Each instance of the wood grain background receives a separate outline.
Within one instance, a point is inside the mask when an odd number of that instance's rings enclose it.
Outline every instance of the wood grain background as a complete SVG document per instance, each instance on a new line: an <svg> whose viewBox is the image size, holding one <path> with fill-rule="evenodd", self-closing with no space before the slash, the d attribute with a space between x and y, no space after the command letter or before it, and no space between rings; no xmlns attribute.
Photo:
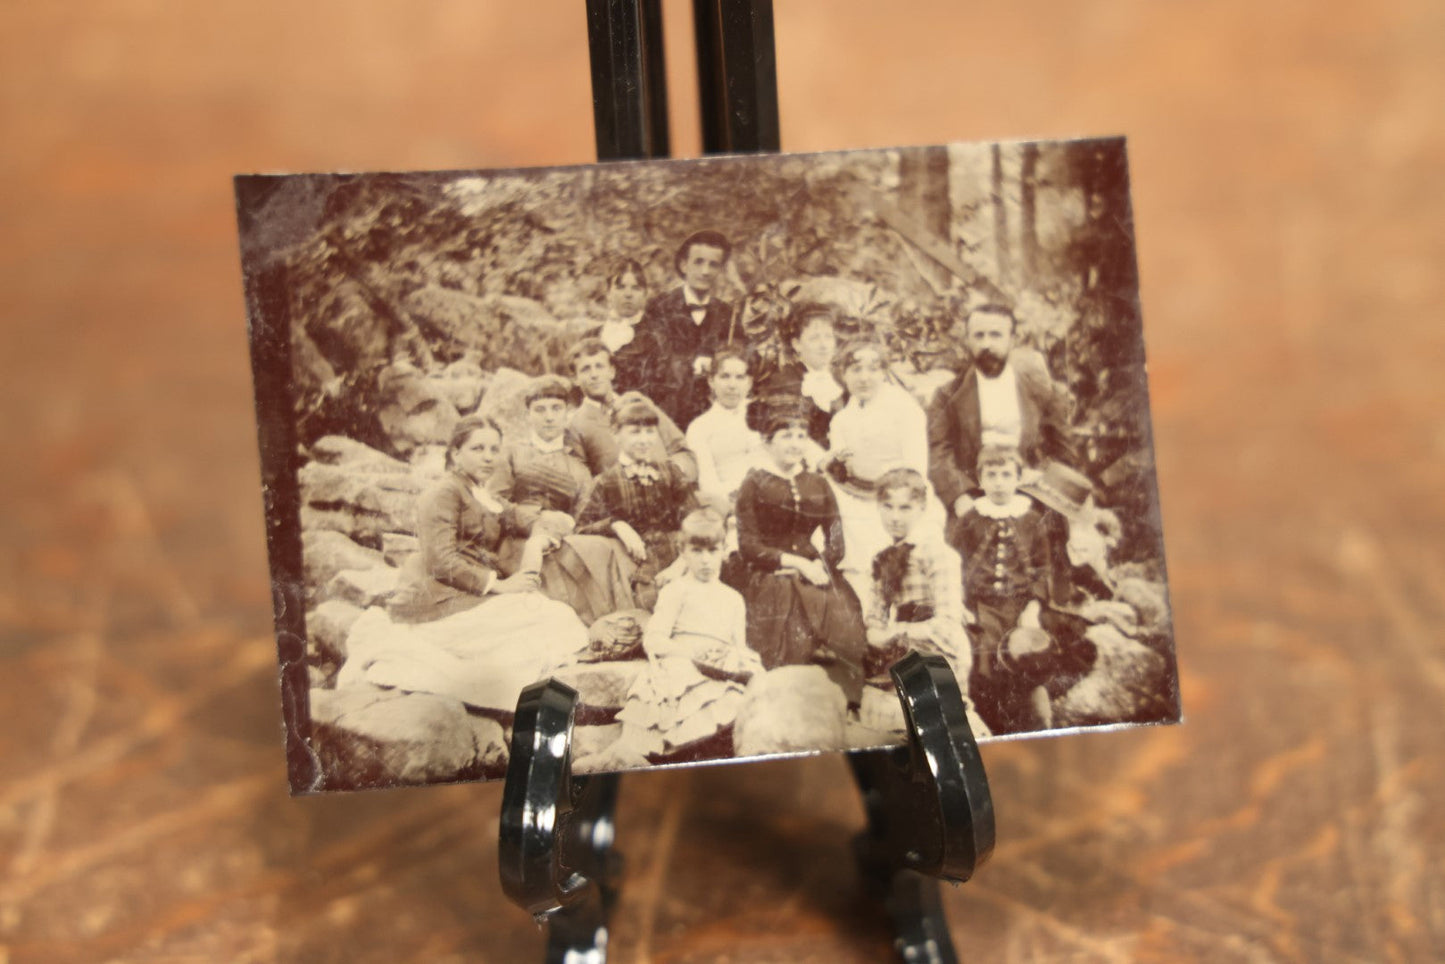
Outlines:
<svg viewBox="0 0 1445 964"><path fill-rule="evenodd" d="M1439 625L1445 610L1445 324L1445 7L1433 0L931 3L784 1L776 12L784 147L803 150L971 139L1127 133L1130 149L1159 465L1187 724L985 749L999 814L999 849L975 881L945 895L960 949L973 961L1420 961L1445 957L1444 659ZM0 5L0 454L0 706L0 961L537 961L541 935L500 893L494 862L499 786L467 786L298 800L286 796L246 343L229 175L247 171L440 168L585 162L593 152L582 5L484 2L78 0ZM614 930L614 962L888 961L888 932L857 890L847 843L862 819L841 758L824 759L643 775L624 780L620 838L631 868ZM668 3L677 154L695 153L686 4Z"/></svg>

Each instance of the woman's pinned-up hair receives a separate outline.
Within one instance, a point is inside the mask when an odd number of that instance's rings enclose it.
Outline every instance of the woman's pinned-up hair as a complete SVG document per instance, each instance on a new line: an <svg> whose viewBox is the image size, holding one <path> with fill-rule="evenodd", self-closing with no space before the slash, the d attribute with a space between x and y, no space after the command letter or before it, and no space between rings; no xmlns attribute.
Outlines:
<svg viewBox="0 0 1445 964"><path fill-rule="evenodd" d="M803 301L794 306L779 324L779 335L786 345L791 346L792 342L798 339L811 324L818 321L825 321L836 331L838 323L838 315L834 308L821 302Z"/></svg>
<svg viewBox="0 0 1445 964"><path fill-rule="evenodd" d="M774 395L760 401L760 416L758 420L759 431L764 440L770 441L778 432L790 427L800 427L806 432L810 425L810 412L802 397L795 395Z"/></svg>
<svg viewBox="0 0 1445 964"><path fill-rule="evenodd" d="M579 401L577 388L570 380L560 375L548 374L535 377L529 384L523 397L524 405L529 408L537 401L545 399L557 399L568 405L576 405Z"/></svg>
<svg viewBox="0 0 1445 964"><path fill-rule="evenodd" d="M629 258L619 259L607 275L607 285L608 291L616 286L624 277L631 275L635 277L642 288L646 289L649 285L642 265L636 260Z"/></svg>
<svg viewBox="0 0 1445 964"><path fill-rule="evenodd" d="M636 392L627 392L620 398L613 413L612 422L614 429L629 425L657 427L660 421L656 408L646 397Z"/></svg>
<svg viewBox="0 0 1445 964"><path fill-rule="evenodd" d="M454 468L454 455L478 431L491 430L496 432L500 441L503 434L501 427L495 419L486 415L473 414L463 418L456 423L445 451L444 466L449 469Z"/></svg>
<svg viewBox="0 0 1445 964"><path fill-rule="evenodd" d="M881 341L872 336L861 336L848 342L835 356L833 362L833 375L840 384L845 384L843 376L847 369L852 366L861 355L868 352L876 353L881 365L886 369L889 357L887 349Z"/></svg>

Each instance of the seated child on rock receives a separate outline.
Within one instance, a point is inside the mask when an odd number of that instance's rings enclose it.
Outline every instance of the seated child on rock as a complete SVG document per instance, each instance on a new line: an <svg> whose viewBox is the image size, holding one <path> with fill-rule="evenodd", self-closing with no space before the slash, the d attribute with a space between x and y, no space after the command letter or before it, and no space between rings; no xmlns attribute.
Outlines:
<svg viewBox="0 0 1445 964"><path fill-rule="evenodd" d="M613 422L620 450L619 461L597 476L583 501L578 520L578 532L613 535L638 567L632 576L633 595L641 607L651 609L657 598L657 589L678 574L678 532L682 517L697 507L692 485L672 462L659 463L653 454L658 450L658 410L641 399L621 405L614 414Z"/></svg>
<svg viewBox="0 0 1445 964"><path fill-rule="evenodd" d="M872 562L873 590L866 615L869 647L864 667L869 678L887 687L889 666L912 650L944 656L953 670L962 690L966 693L973 656L964 626L968 615L964 607L962 565L958 553L945 543L942 532L924 518L929 490L925 478L913 468L895 468L884 473L878 480L876 494L883 527L893 543L876 554Z"/></svg>
<svg viewBox="0 0 1445 964"><path fill-rule="evenodd" d="M742 703L746 682L764 669L759 656L747 647L745 610L743 596L718 580L726 536L722 517L712 509L701 509L688 513L681 526L683 573L660 588L655 609L642 636L647 662L632 685L618 719L624 728L618 741L581 766L594 770L732 756L732 725Z"/></svg>

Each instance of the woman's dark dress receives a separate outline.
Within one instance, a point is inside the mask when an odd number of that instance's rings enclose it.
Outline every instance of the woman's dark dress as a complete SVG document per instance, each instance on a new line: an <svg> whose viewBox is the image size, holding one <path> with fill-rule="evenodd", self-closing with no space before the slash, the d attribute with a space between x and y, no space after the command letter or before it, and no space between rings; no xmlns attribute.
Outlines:
<svg viewBox="0 0 1445 964"><path fill-rule="evenodd" d="M651 610L656 600L655 576L676 561L681 547L680 525L683 517L697 507L693 484L686 481L674 463L646 463L646 471L651 475L646 482L629 476L627 467L619 462L601 473L584 499L578 518L578 533L612 538L612 523L625 522L633 528L647 547L647 558L632 575L633 594L639 606Z"/></svg>
<svg viewBox="0 0 1445 964"><path fill-rule="evenodd" d="M745 565L748 645L759 654L765 667L818 663L828 667L830 676L842 687L851 704L859 701L862 684L862 659L866 643L866 630L859 600L836 568L845 551L836 501L824 477L805 471L788 480L768 470L754 469L745 477L738 494L739 555ZM832 580L826 588L814 585L795 572L781 569L784 553L825 562ZM826 550L821 556L812 542L813 533L822 528Z"/></svg>
<svg viewBox="0 0 1445 964"><path fill-rule="evenodd" d="M560 451L541 452L528 438L507 445L501 464L488 482L488 489L515 505L512 515L516 534L510 536L498 552L504 563L516 561L528 534L544 511L559 512L575 517L592 475L582 460L575 440L568 437ZM588 626L603 616L635 607L630 580L633 564L613 540L591 535L575 534L564 537L559 546L545 557L541 573L544 594L568 603Z"/></svg>
<svg viewBox="0 0 1445 964"><path fill-rule="evenodd" d="M417 535L420 549L402 565L398 589L387 605L395 621L416 623L436 620L481 604L492 581L510 576L513 570L499 555L505 532L512 526L511 506L504 506L502 512L493 512L478 501L465 477L451 470L423 494L417 510Z"/></svg>

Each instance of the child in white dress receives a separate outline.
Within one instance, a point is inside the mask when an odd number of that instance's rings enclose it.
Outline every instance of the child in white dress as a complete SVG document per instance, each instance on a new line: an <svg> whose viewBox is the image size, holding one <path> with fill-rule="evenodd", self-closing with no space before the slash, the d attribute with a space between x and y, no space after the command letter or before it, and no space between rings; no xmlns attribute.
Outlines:
<svg viewBox="0 0 1445 964"><path fill-rule="evenodd" d="M647 662L633 683L618 718L623 727L619 740L600 752L576 762L577 770L584 772L732 757L732 725L742 703L746 682L764 669L759 656L747 647L744 597L718 580L724 552L725 529L722 517L710 508L692 511L681 523L685 575L663 586L642 638Z"/></svg>

